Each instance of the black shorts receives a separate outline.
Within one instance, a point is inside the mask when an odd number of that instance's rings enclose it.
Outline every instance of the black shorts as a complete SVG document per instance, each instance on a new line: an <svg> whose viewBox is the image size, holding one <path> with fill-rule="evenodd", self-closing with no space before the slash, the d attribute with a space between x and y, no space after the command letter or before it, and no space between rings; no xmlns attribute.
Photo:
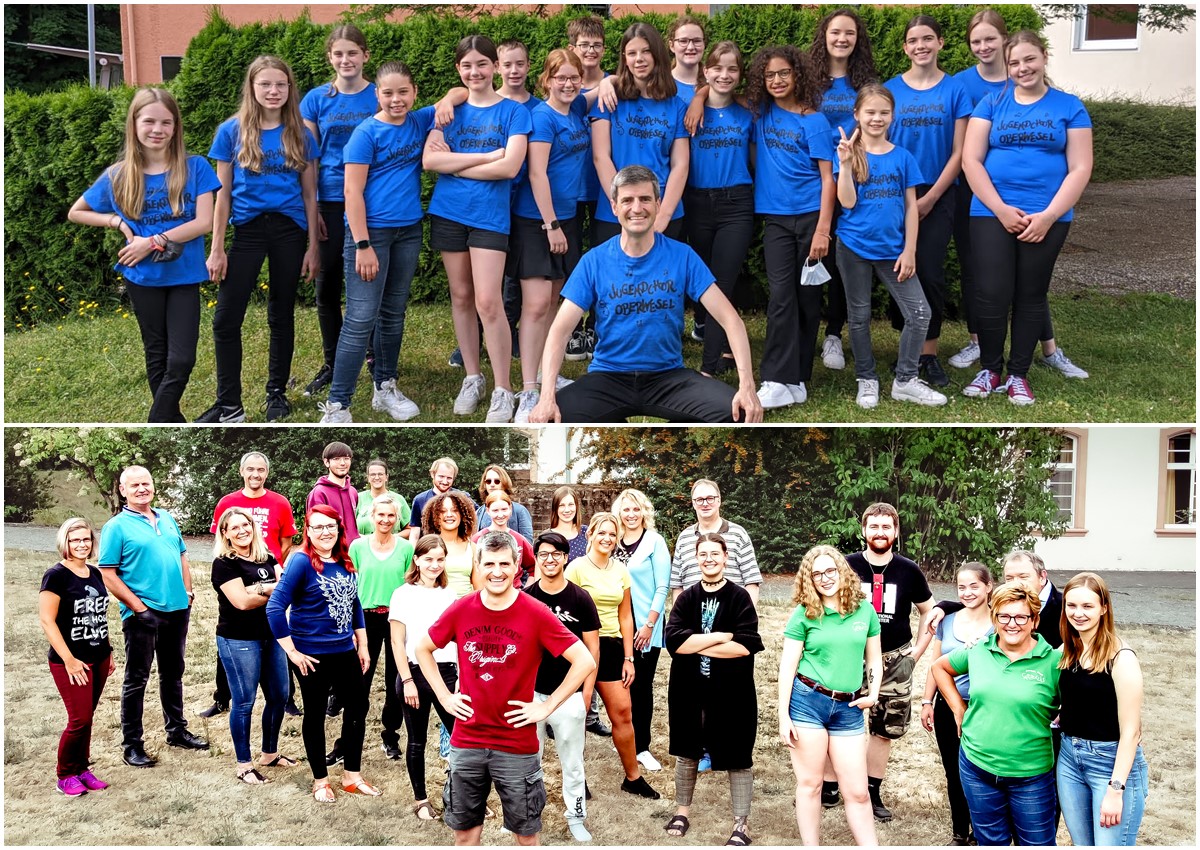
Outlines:
<svg viewBox="0 0 1200 850"><path fill-rule="evenodd" d="M600 655L596 682L621 682L624 659L623 639L612 637L600 637Z"/></svg>
<svg viewBox="0 0 1200 850"><path fill-rule="evenodd" d="M450 252L465 252L472 247L507 252L509 241L509 235L495 231L473 227L435 215L430 215L430 247L435 250Z"/></svg>
<svg viewBox="0 0 1200 850"><path fill-rule="evenodd" d="M506 268L506 275L515 279L546 278L553 280L565 280L578 262L580 257L579 243L574 219L560 220L561 231L567 238L568 245L566 254L551 254L547 233L542 228L542 220L512 216L511 247Z"/></svg>

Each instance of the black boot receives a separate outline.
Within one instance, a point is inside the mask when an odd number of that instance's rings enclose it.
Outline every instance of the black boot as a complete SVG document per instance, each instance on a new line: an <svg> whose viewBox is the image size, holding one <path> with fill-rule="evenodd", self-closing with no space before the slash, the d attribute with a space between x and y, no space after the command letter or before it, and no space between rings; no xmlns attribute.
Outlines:
<svg viewBox="0 0 1200 850"><path fill-rule="evenodd" d="M822 781L821 801L823 808L831 808L836 806L841 801L838 783L837 781Z"/></svg>
<svg viewBox="0 0 1200 850"><path fill-rule="evenodd" d="M868 788L874 816L877 821L884 822L892 821L893 815L882 803L880 790L883 778L868 777Z"/></svg>

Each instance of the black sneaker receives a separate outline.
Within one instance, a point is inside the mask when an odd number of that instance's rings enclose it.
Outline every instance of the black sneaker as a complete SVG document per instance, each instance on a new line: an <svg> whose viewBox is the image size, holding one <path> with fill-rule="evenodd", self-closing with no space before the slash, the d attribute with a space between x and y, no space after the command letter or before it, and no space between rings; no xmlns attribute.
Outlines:
<svg viewBox="0 0 1200 850"><path fill-rule="evenodd" d="M326 713L328 717L336 717L342 710L341 705L335 694L331 693L330 694L327 701Z"/></svg>
<svg viewBox="0 0 1200 850"><path fill-rule="evenodd" d="M332 367L328 364L323 364L311 382L306 387L303 393L304 396L311 396L328 387L331 383L333 374Z"/></svg>
<svg viewBox="0 0 1200 850"><path fill-rule="evenodd" d="M878 791L874 791L870 795L873 813L876 820L880 822L890 822L894 817L888 808L883 804Z"/></svg>
<svg viewBox="0 0 1200 850"><path fill-rule="evenodd" d="M702 343L704 340L706 323L694 322L690 337L694 341Z"/></svg>
<svg viewBox="0 0 1200 850"><path fill-rule="evenodd" d="M397 744L384 741L382 745L382 749L385 755L385 757L391 760L397 760L401 758L402 754Z"/></svg>
<svg viewBox="0 0 1200 850"><path fill-rule="evenodd" d="M831 808L837 806L841 801L840 792L836 782L828 782L823 785L821 796L821 803L824 808Z"/></svg>
<svg viewBox="0 0 1200 850"><path fill-rule="evenodd" d="M622 780L621 790L628 793L648 799L657 800L662 796L650 786L646 781L644 777L639 776L636 780L631 781L627 778Z"/></svg>
<svg viewBox="0 0 1200 850"><path fill-rule="evenodd" d="M294 699L289 699L285 705L284 710L285 714L289 716L296 717L302 716L303 712L295 703Z"/></svg>
<svg viewBox="0 0 1200 850"><path fill-rule="evenodd" d="M586 343L585 332L576 329L572 334L567 344L564 356L565 359L571 361L579 361L587 359L588 354Z"/></svg>
<svg viewBox="0 0 1200 850"><path fill-rule="evenodd" d="M215 700L212 705L196 713L203 718L212 718L228 711L229 705Z"/></svg>
<svg viewBox="0 0 1200 850"><path fill-rule="evenodd" d="M326 755L326 766L333 766L342 763L345 758L336 744L333 749Z"/></svg>
<svg viewBox="0 0 1200 850"><path fill-rule="evenodd" d="M594 357L594 353L597 342L596 334L594 329L588 328L584 333L586 355L588 359L592 359Z"/></svg>
<svg viewBox="0 0 1200 850"><path fill-rule="evenodd" d="M920 355L918 376L931 386L941 387L949 385L949 379L936 355Z"/></svg>
<svg viewBox="0 0 1200 850"><path fill-rule="evenodd" d="M246 422L246 415L244 409L241 405L234 407L227 407L219 404L215 404L194 420L195 423L216 424L228 424Z"/></svg>
<svg viewBox="0 0 1200 850"><path fill-rule="evenodd" d="M455 368L464 368L464 363L460 347L459 349L457 346L450 356L448 363L449 366Z"/></svg>
<svg viewBox="0 0 1200 850"><path fill-rule="evenodd" d="M278 390L269 393L266 402L266 419L268 422L275 421L288 417L292 412L291 406L283 390Z"/></svg>

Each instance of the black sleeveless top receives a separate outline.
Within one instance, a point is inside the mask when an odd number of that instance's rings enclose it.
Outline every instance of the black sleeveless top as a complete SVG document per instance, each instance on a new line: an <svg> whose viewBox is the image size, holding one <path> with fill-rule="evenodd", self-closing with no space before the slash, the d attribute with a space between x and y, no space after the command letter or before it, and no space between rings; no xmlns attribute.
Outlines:
<svg viewBox="0 0 1200 850"><path fill-rule="evenodd" d="M1061 671L1059 683L1061 705L1060 726L1063 734L1092 741L1117 742L1120 738L1120 733L1115 687L1111 672L1102 670L1093 674L1076 665Z"/></svg>

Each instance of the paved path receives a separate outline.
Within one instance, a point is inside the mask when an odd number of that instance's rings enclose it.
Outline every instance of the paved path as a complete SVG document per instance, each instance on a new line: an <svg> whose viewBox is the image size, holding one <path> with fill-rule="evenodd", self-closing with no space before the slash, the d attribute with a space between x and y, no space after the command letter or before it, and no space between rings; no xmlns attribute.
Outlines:
<svg viewBox="0 0 1200 850"><path fill-rule="evenodd" d="M1112 592L1119 623L1139 624L1192 629L1196 627L1196 574L1192 572L1160 572L1106 572L1104 576ZM50 553L55 552L55 529L34 525L5 523L3 545L5 551L16 549ZM774 575L766 578L763 591L763 599L784 603L790 599L793 577ZM196 562L208 562L211 558L211 536L186 537L185 541ZM948 583L934 583L931 587L937 600L956 598L956 588ZM1051 578L1058 587L1064 586L1071 574L1051 570Z"/></svg>

